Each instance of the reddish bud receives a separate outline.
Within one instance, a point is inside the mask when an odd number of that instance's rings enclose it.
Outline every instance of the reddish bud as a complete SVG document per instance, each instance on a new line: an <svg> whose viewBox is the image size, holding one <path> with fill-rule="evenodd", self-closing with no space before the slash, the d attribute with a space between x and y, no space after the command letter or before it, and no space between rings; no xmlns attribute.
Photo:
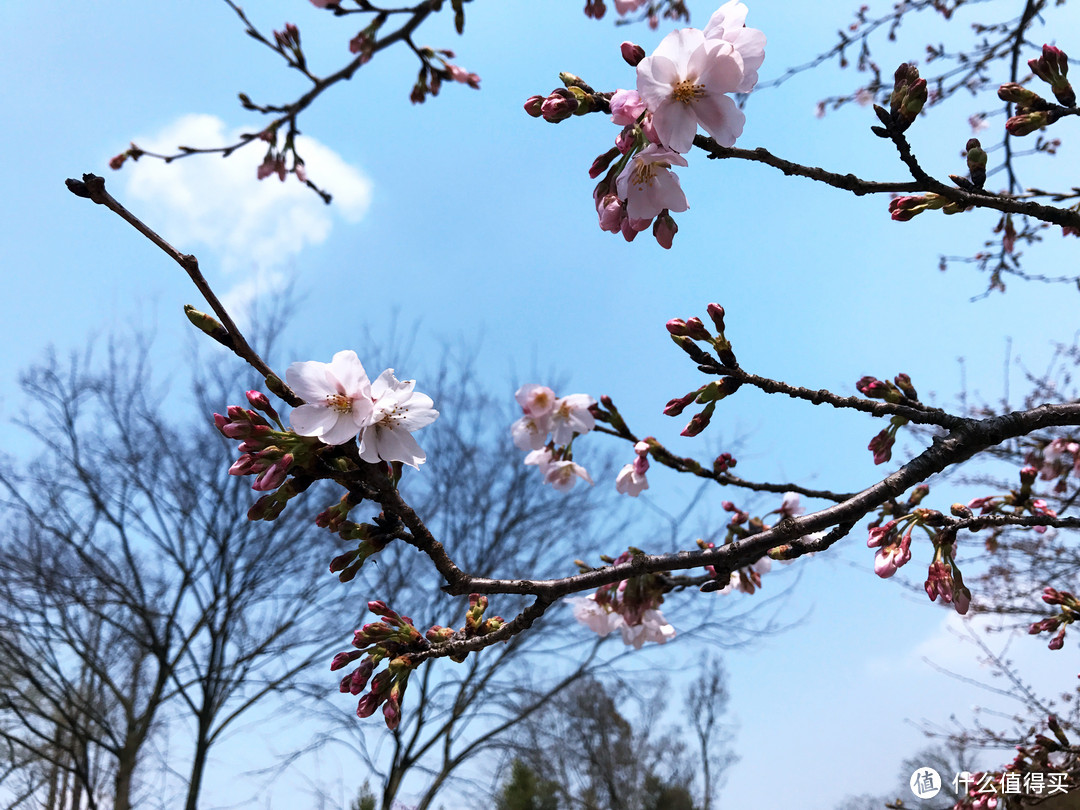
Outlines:
<svg viewBox="0 0 1080 810"><path fill-rule="evenodd" d="M628 41L621 43L621 53L624 60L632 67L636 67L645 58L645 50L640 46Z"/></svg>

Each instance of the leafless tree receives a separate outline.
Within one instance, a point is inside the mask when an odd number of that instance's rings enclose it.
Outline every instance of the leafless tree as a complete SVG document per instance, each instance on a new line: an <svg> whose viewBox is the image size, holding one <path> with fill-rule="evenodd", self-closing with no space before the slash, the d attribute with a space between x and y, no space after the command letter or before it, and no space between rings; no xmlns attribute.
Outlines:
<svg viewBox="0 0 1080 810"><path fill-rule="evenodd" d="M43 443L43 455L22 475L0 470L6 529L0 539L0 674L5 684L0 704L0 738L55 774L39 791L50 808L107 806L123 810L136 804L147 743L163 716L187 716L195 726L182 800L188 810L196 808L210 749L236 719L269 696L290 690L308 665L324 656L330 634L321 622L337 615L347 594L324 572L333 548L303 514L270 524L249 522L246 515L253 497L245 482L228 475L230 447L214 429L206 406L224 407L222 378L205 368L194 389L205 415L194 424L173 418L164 405L174 399L155 388L145 345L125 350L113 343L104 370L95 369L89 354L66 365L54 359L24 375L23 388L35 405L26 422Z"/></svg>

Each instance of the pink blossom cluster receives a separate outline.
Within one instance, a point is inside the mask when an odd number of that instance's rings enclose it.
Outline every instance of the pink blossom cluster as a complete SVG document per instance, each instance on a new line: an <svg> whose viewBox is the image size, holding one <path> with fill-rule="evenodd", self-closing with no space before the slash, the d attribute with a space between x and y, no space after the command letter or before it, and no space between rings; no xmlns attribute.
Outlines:
<svg viewBox="0 0 1080 810"><path fill-rule="evenodd" d="M729 94L750 92L757 81L757 71L764 58L765 35L744 25L748 7L732 0L716 11L702 30L687 28L671 32L647 58L642 48L631 43L622 44L623 57L637 69L637 90L617 90L610 98L611 121L621 128L613 149L596 159L589 173L594 179L607 169L607 173L592 193L601 228L631 241L652 224L654 237L663 248L670 248L677 226L670 214L686 211L689 205L672 167L689 165L683 155L690 150L699 125L722 146L731 146L742 132L745 117Z"/></svg>
<svg viewBox="0 0 1080 810"><path fill-rule="evenodd" d="M523 416L512 424L511 433L515 446L527 452L524 464L537 466L547 483L559 491L569 491L580 477L591 484L592 480L585 468L572 460L572 443L575 438L592 430L596 420L591 411L597 400L585 394L574 394L557 398L551 388L535 384L526 384L519 389L514 396L523 411Z"/></svg>
<svg viewBox="0 0 1080 810"><path fill-rule="evenodd" d="M286 371L287 384L307 403L296 408L290 414L291 427L298 435L318 438L324 444L339 445L359 437L360 459L372 463L379 461L398 462L417 468L425 461L426 455L411 434L439 417L429 396L415 391L415 380L398 381L392 369L387 369L372 382L354 351L337 352L330 363L311 361L292 363Z"/></svg>
<svg viewBox="0 0 1080 810"><path fill-rule="evenodd" d="M658 607L663 601L663 586L660 578L651 573L600 587L594 594L568 600L572 606L575 619L603 637L618 629L625 644L639 649L647 642L665 643L676 634L674 627L667 621ZM640 551L631 549L610 562L616 565L627 563Z"/></svg>

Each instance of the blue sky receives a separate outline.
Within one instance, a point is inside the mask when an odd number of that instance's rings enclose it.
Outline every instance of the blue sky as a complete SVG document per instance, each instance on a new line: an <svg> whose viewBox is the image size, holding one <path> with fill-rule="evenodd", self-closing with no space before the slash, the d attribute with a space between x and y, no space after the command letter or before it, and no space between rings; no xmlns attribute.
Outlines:
<svg viewBox="0 0 1080 810"><path fill-rule="evenodd" d="M701 440L679 439L682 424L659 414L664 402L701 384L700 376L665 336L666 319L701 314L711 300L727 307L729 336L744 368L793 383L851 394L859 376L908 372L925 400L954 402L964 357L969 393L994 401L1002 395L1009 337L1013 399L1022 391L1022 365L1041 370L1056 341L1071 341L1077 328L1075 290L1012 282L1007 293L971 304L986 282L966 266L938 272L937 255L975 252L996 220L988 213L890 222L885 198L856 198L761 166L694 156L679 175L690 202L672 251L662 251L646 232L632 245L597 229L586 170L618 131L598 115L551 125L523 114L523 99L555 88L559 70L573 71L600 89L632 86L635 77L617 53L620 41L633 38L650 51L671 26L618 28L583 18L579 3L470 3L465 38L440 19L422 28L421 42L458 51L456 61L483 78L480 92L455 84L421 106L407 101L416 67L401 48L382 53L349 83L330 90L301 120L310 175L338 197L329 209L296 182L255 181L258 146L230 158L198 157L167 166L145 160L111 173L106 161L127 146L212 145L224 134L259 127L235 102L239 90L264 103L292 99L303 86L269 52L247 37L224 3L150 4L121 0L108 4L16 4L7 10L12 38L1 57L4 101L18 125L0 131L6 155L5 320L16 347L0 356L0 417L21 413L16 376L53 345L62 354L136 324L156 330L159 363L182 360L188 327L181 304L202 304L178 268L117 218L64 190L64 177L103 173L112 192L183 250L196 253L213 285L236 303L263 301L291 279L302 297L281 344L295 352L277 360L323 359L351 347L364 359L363 334L415 333L412 348L384 361L409 377L436 366L445 340L477 341L480 371L493 390L559 373L572 391L612 395L637 433L656 435L677 452L707 458L742 438L739 473L753 479L797 480L835 489L863 488L880 476L864 446L881 427L865 416L817 409L747 391L726 402ZM859 529L831 554L796 564L804 571L784 610L806 621L796 630L728 654L741 758L722 797L732 806L829 808L846 794L891 789L898 764L924 742L906 719L946 717L988 699L934 673L921 658L977 674L976 658L948 633L956 620L895 584L878 581ZM855 105L817 120L816 100L858 87L858 74L829 66L753 96L740 146L764 146L783 157L873 179L906 179L890 145L868 133L874 114ZM748 22L769 35L763 82L822 51L851 16L847 3L793 4L752 2ZM352 29L300 0L275 0L248 9L263 31L295 22L315 71L329 72L345 61ZM963 173L961 151L980 100L959 100L915 124L910 140L933 174ZM882 64L920 57L924 43L943 32L936 20L910 27ZM670 509L693 487L657 469L648 498ZM1049 264L1068 260L1067 244L1052 232L1032 257ZM1046 672L1060 660L1034 642L1017 648ZM32 443L11 430L4 449L24 453ZM671 611L686 620L701 606L691 598ZM713 6L691 2L695 24L703 24ZM1076 165L1067 142L1053 165ZM223 784L207 803L235 800ZM930 557L916 549L912 581ZM585 557L620 549L581 549ZM957 499L942 490L939 508Z"/></svg>

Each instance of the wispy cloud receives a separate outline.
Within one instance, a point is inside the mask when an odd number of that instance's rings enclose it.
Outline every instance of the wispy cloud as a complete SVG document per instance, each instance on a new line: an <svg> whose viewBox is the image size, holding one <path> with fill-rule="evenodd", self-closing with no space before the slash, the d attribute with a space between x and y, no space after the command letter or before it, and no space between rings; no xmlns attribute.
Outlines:
<svg viewBox="0 0 1080 810"><path fill-rule="evenodd" d="M241 314L256 297L274 292L285 283L285 271L305 247L322 243L329 236L336 218L355 223L369 210L372 182L358 169L345 162L337 153L315 140L300 135L297 144L311 179L334 194L333 204L329 206L291 174L281 183L275 175L259 182L255 174L266 150L255 143L226 159L213 155L189 157L169 163L147 158L124 166L128 196L139 203L139 211L150 224L179 249L199 255L205 266L210 259L233 278L223 298L227 306ZM228 131L224 122L212 115L185 115L151 136L134 139L141 148L160 153L173 153L178 145L201 146L235 143L241 130Z"/></svg>

